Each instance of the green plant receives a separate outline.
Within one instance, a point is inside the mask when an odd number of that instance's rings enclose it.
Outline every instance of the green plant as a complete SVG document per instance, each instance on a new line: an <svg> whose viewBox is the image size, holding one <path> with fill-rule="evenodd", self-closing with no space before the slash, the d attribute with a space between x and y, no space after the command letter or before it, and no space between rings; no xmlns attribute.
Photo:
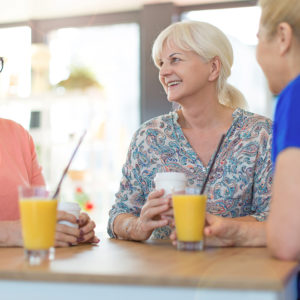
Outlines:
<svg viewBox="0 0 300 300"><path fill-rule="evenodd" d="M67 80L60 81L56 86L63 87L67 90L82 89L84 89L82 90L92 87L100 89L102 89L103 88L101 84L96 79L94 74L86 67L72 67L71 70L70 75Z"/></svg>

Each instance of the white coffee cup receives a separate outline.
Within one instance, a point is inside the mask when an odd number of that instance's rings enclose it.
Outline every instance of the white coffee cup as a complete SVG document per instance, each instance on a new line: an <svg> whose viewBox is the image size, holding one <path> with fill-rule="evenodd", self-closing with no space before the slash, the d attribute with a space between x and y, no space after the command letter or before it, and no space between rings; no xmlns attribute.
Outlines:
<svg viewBox="0 0 300 300"><path fill-rule="evenodd" d="M64 211L73 215L77 218L75 219L79 219L80 211L81 210L79 204L74 202L59 202L58 205L58 210L63 211ZM71 227L77 228L80 226L77 224L75 224L68 221L63 220L58 222L59 224L63 224L67 225Z"/></svg>
<svg viewBox="0 0 300 300"><path fill-rule="evenodd" d="M163 189L165 191L164 195L171 194L175 192L181 191L185 191L186 183L187 179L185 174L184 173L174 172L163 172L161 173L157 173L154 179L155 186L156 190Z"/></svg>

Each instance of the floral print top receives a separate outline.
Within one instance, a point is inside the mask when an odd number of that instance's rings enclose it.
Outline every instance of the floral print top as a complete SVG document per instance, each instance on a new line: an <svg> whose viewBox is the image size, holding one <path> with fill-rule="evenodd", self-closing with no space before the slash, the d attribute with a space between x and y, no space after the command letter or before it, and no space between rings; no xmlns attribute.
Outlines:
<svg viewBox="0 0 300 300"><path fill-rule="evenodd" d="M217 157L206 186L207 202L207 212L224 217L233 217L253 216L259 221L265 220L268 214L271 191L272 176L271 159L271 140L272 122L266 118L243 110L239 108L233 112L233 122L226 135ZM157 172L184 172L188 180L188 186L201 188L207 175L208 170L212 162L212 157L206 168L202 163L184 135L178 121L178 116L176 112L171 113L151 119L143 124L134 135L128 152L127 159L122 171L123 175L118 193L116 195L116 200L109 213L108 234L112 237L116 237L113 231L113 223L116 216L123 213L128 213L138 216L150 192L155 189L154 178ZM158 239L168 238L170 231L170 227L166 226L154 230L151 237Z"/></svg>

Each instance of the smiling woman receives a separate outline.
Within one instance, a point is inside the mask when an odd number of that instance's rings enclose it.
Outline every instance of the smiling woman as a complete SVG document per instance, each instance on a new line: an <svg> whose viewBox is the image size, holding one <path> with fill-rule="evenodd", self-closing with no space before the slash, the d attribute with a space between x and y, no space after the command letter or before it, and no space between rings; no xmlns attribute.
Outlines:
<svg viewBox="0 0 300 300"><path fill-rule="evenodd" d="M181 26L171 26L161 33L156 40L153 47L153 59L156 65L160 70L160 79L162 82L162 75L163 57L166 51L170 53L171 49L176 51L168 56L171 63L177 62L182 59L189 62L191 66L206 67L208 72L211 66L216 69L209 81L213 85L217 84L217 92L220 103L234 108L239 107L245 108L247 105L243 95L235 88L227 83L226 81L231 73L231 67L233 63L233 51L230 42L222 32L217 28L207 23L190 21L181 23ZM192 77L195 81L199 81L199 77L203 70L191 70L189 74L198 74ZM187 59L179 56L188 56L193 60ZM193 29L190 24L198 24ZM206 72L206 75L210 74Z"/></svg>
<svg viewBox="0 0 300 300"><path fill-rule="evenodd" d="M189 187L202 187L212 162L212 158L221 136L225 134L225 140L217 156L206 186L207 202L207 211L212 214L236 219L238 226L246 221L264 221L268 214L271 183L271 162L270 158L271 128L271 121L264 117L247 112L241 108L245 103L243 96L239 91L227 83L233 59L232 48L226 36L218 29L207 23L190 21L176 23L165 29L155 40L153 48L153 59L159 70L159 78L166 92L168 100L180 104L180 109L155 118L143 124L133 137L128 153L127 160L123 168L123 175L119 191L116 195L116 202L110 212L108 231L111 237L133 240L145 240L150 237L158 239L168 238L173 226L173 211L170 195L164 196L164 190L155 190L153 179L158 172L178 172L185 173ZM221 232L216 232L218 244L215 237L207 243L222 245L228 244L232 245L239 244L240 238L237 231L230 231L234 234L222 241ZM264 243L264 240L255 240L256 244Z"/></svg>

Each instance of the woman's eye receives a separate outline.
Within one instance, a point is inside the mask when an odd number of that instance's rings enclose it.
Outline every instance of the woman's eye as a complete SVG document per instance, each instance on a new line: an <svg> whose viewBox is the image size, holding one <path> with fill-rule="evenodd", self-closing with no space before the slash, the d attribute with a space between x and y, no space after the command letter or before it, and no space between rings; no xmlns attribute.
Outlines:
<svg viewBox="0 0 300 300"><path fill-rule="evenodd" d="M173 63L179 62L181 60L179 58L175 57L173 57L171 61Z"/></svg>

